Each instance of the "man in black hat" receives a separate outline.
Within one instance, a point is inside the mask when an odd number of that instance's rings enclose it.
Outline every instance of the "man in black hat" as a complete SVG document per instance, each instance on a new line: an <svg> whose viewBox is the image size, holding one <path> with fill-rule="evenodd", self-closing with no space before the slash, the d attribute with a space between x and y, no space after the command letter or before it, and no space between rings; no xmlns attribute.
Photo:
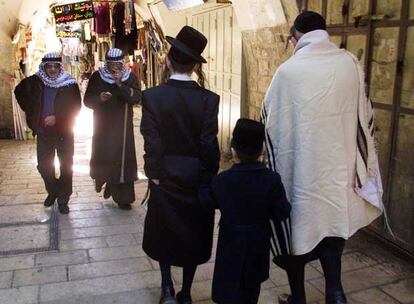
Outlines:
<svg viewBox="0 0 414 304"><path fill-rule="evenodd" d="M286 198L284 188L279 175L267 168L260 160L263 150L265 132L263 124L249 119L239 119L233 131L232 150L234 158L240 162L227 171L221 173L213 179L210 189L204 187L201 193L202 202L206 207L221 209L220 227L213 280L212 296L214 303L227 304L254 304L258 301L261 283L269 278L269 258L271 245L270 238L270 230L276 226L285 225L286 229L286 239L278 239L278 248L284 248L285 254L290 251L289 236L289 225L290 205ZM277 251L276 244L272 241L272 248Z"/></svg>
<svg viewBox="0 0 414 304"><path fill-rule="evenodd" d="M341 258L346 240L361 228L369 224L382 213L382 187L377 186L375 198L364 196L364 187L371 177L376 179L380 186L379 173L376 169L377 159L371 131L372 127L369 110L371 106L365 95L365 87L363 74L356 58L346 50L340 49L330 41L324 18L315 12L304 12L297 17L291 31L291 41L294 47L294 55L279 67L265 97L262 116L266 129L266 141L270 168L279 172L286 188L287 196L292 205L292 249L293 255L287 269L292 296L279 302L284 303L305 304L304 267L307 262L313 259L320 259L326 282L326 304L340 304L347 302L341 282ZM370 171L376 173L372 177Z"/></svg>
<svg viewBox="0 0 414 304"><path fill-rule="evenodd" d="M167 37L167 41L171 44L166 60L169 78L164 84L143 92L141 129L144 139L144 169L149 181L150 194L148 201L148 210L145 221L143 241L143 249L151 258L160 262L162 294L160 304L178 303L183 304L191 304L191 288L197 265L207 262L211 258L214 218L214 211L204 209L197 204L199 187L203 184L208 184L218 171L220 155L217 137L218 125L219 96L204 88L204 77L200 64L207 62L201 55L207 44L207 38L192 27L184 26L175 38ZM171 265L183 267L183 282L181 290L176 296L171 276ZM198 84L191 77L193 73L198 75Z"/></svg>
<svg viewBox="0 0 414 304"><path fill-rule="evenodd" d="M22 80L15 90L16 99L26 115L27 124L36 136L38 170L44 181L48 195L44 202L44 207L51 207L57 199L60 213L65 214L69 213L68 203L72 192L72 187L74 144L74 137L73 130L75 119L81 107L81 97L77 82L71 75L64 71L60 53L48 53L43 57L36 74ZM60 163L60 175L57 179L54 162L56 152Z"/></svg>

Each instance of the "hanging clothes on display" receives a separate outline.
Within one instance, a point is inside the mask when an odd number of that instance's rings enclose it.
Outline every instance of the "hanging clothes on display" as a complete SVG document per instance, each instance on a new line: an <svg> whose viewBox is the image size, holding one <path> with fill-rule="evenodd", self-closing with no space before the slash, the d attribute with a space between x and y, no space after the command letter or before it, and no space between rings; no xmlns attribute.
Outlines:
<svg viewBox="0 0 414 304"><path fill-rule="evenodd" d="M125 3L119 0L115 5L112 13L113 31L115 35L115 39L114 44L115 47L123 50L125 54L133 55L135 49L137 49L137 33L135 11L134 4L130 1ZM126 20L130 17L132 22L128 22L126 27ZM126 16L125 11L131 15Z"/></svg>
<svg viewBox="0 0 414 304"><path fill-rule="evenodd" d="M105 2L101 3L97 3L95 7L94 8L95 15L94 22L94 29L95 33L100 34L108 34L111 32L110 27L110 6L108 2Z"/></svg>

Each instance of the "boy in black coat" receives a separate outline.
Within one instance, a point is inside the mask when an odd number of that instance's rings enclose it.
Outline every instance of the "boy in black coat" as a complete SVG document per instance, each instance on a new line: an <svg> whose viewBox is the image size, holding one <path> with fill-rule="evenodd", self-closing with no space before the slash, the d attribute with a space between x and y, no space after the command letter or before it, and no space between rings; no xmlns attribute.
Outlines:
<svg viewBox="0 0 414 304"><path fill-rule="evenodd" d="M221 212L220 227L213 281L212 297L214 302L222 304L246 304L257 303L259 296L261 283L269 278L270 243L271 232L277 224L289 218L291 207L286 198L284 188L279 175L266 168L259 160L263 150L264 128L261 123L247 119L239 119L233 132L232 149L233 155L239 159L240 163L235 165L230 169L220 174L213 179L210 189L203 189L200 193L202 203L209 208L218 208ZM280 240L276 246L281 247Z"/></svg>

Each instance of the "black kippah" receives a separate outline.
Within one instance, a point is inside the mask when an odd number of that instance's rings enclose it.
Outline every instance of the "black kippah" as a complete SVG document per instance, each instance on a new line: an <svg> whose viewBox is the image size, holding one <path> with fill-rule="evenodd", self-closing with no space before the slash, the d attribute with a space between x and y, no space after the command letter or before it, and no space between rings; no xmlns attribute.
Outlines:
<svg viewBox="0 0 414 304"><path fill-rule="evenodd" d="M311 11L306 11L298 15L294 22L294 26L296 30L302 33L307 33L316 30L326 30L326 22L324 18L319 14L315 12Z"/></svg>

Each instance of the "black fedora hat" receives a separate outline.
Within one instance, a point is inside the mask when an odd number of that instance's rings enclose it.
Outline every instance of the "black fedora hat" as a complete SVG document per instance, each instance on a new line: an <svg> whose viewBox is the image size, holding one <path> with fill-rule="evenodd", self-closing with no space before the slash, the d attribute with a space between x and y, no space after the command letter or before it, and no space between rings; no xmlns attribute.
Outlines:
<svg viewBox="0 0 414 304"><path fill-rule="evenodd" d="M172 48L171 49L174 54L176 50L183 54L185 58L178 56L173 56L179 59L180 63L189 63L189 61L207 63L206 59L201 56L207 44L207 38L201 33L195 29L189 26L184 26L177 35L176 39L167 35L166 38L167 42L171 44Z"/></svg>

